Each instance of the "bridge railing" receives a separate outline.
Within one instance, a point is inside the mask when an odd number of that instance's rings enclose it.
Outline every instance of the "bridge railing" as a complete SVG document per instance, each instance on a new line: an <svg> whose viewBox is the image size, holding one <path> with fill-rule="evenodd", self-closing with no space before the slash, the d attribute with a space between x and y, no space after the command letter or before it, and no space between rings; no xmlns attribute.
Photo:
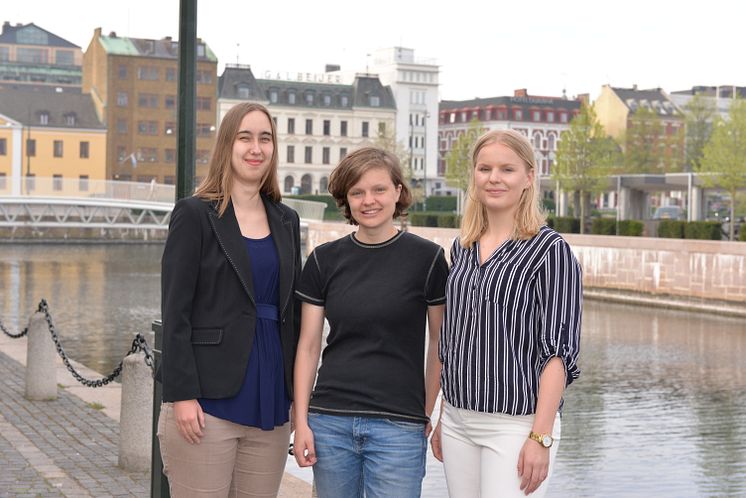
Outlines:
<svg viewBox="0 0 746 498"><path fill-rule="evenodd" d="M56 197L79 198L102 198L129 201L139 201L173 203L175 198L175 186L160 184L153 182L136 182L67 178L41 177L21 177L21 197ZM11 195L11 187L6 180L5 185L0 184L0 195Z"/></svg>

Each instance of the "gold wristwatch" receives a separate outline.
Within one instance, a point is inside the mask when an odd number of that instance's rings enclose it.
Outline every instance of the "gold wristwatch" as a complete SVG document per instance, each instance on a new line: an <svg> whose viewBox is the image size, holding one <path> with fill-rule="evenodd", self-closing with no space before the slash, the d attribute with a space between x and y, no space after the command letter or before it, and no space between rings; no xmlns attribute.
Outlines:
<svg viewBox="0 0 746 498"><path fill-rule="evenodd" d="M550 448L552 445L554 440L552 436L548 434L541 434L531 431L528 437L533 440L537 442L546 448Z"/></svg>

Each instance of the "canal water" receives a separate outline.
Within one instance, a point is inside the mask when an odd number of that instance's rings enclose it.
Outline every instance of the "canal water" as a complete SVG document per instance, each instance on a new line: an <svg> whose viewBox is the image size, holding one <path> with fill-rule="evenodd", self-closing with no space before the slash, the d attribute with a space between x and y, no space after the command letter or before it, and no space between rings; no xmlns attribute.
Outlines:
<svg viewBox="0 0 746 498"><path fill-rule="evenodd" d="M584 315L581 360L582 376L567 390L561 442L550 497L629 497L746 496L746 323L743 319L587 301ZM46 298L68 355L102 373L109 373L127 351L136 332L149 332L151 321L159 316L159 270L162 245L5 245L0 245L0 320L13 331L23 327L41 299ZM423 492L425 498L447 497L441 465L430 456ZM310 477L289 461L288 470L306 479Z"/></svg>

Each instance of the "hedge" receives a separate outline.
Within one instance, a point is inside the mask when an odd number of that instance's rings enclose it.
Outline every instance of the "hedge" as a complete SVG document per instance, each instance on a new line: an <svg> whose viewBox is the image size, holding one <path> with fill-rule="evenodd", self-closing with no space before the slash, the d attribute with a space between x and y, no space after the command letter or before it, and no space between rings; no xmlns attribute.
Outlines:
<svg viewBox="0 0 746 498"><path fill-rule="evenodd" d="M427 198L427 212L443 212L452 213L457 210L457 196L431 196ZM422 213L422 203L417 202L410 209L411 212L417 211Z"/></svg>
<svg viewBox="0 0 746 498"><path fill-rule="evenodd" d="M552 228L558 232L563 233L580 233L580 221L578 218L566 217L549 217L547 220L547 225Z"/></svg>
<svg viewBox="0 0 746 498"><path fill-rule="evenodd" d="M618 223L618 231L617 235L624 236L641 236L643 232L644 228L644 224L640 221L634 220L620 220Z"/></svg>
<svg viewBox="0 0 746 498"><path fill-rule="evenodd" d="M410 224L414 226L439 227L444 228L458 228L460 225L460 216L451 213L431 212L411 212L410 210L408 218Z"/></svg>
<svg viewBox="0 0 746 498"><path fill-rule="evenodd" d="M662 220L658 225L657 236L661 238L675 238L680 239L684 237L685 228L688 222L673 220Z"/></svg>
<svg viewBox="0 0 746 498"><path fill-rule="evenodd" d="M746 242L746 224L742 224L740 228L740 230L738 240L741 241Z"/></svg>
<svg viewBox="0 0 746 498"><path fill-rule="evenodd" d="M695 221L686 223L684 234L684 238L689 239L718 240L722 239L721 222Z"/></svg>
<svg viewBox="0 0 746 498"><path fill-rule="evenodd" d="M616 220L607 218L596 218L592 220L591 233L598 235L616 235Z"/></svg>

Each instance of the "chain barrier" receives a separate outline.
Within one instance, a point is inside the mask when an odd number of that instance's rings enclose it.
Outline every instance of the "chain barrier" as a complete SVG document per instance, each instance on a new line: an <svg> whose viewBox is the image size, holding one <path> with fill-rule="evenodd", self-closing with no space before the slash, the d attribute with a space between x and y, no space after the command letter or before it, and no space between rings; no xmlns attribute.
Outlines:
<svg viewBox="0 0 746 498"><path fill-rule="evenodd" d="M44 313L48 328L51 335L57 351L67 369L76 380L87 387L100 387L108 384L121 374L123 359L132 354L142 351L145 355L145 362L152 370L154 369L153 356L152 350L147 343L145 338L141 333L137 333L133 341L130 349L112 373L100 379L93 380L87 379L77 372L71 363L62 345L53 322L46 300L42 299L39 304L37 312ZM0 321L0 328L7 335L12 338L19 338L28 334L28 326L18 334L14 334L7 330L4 325Z"/></svg>

